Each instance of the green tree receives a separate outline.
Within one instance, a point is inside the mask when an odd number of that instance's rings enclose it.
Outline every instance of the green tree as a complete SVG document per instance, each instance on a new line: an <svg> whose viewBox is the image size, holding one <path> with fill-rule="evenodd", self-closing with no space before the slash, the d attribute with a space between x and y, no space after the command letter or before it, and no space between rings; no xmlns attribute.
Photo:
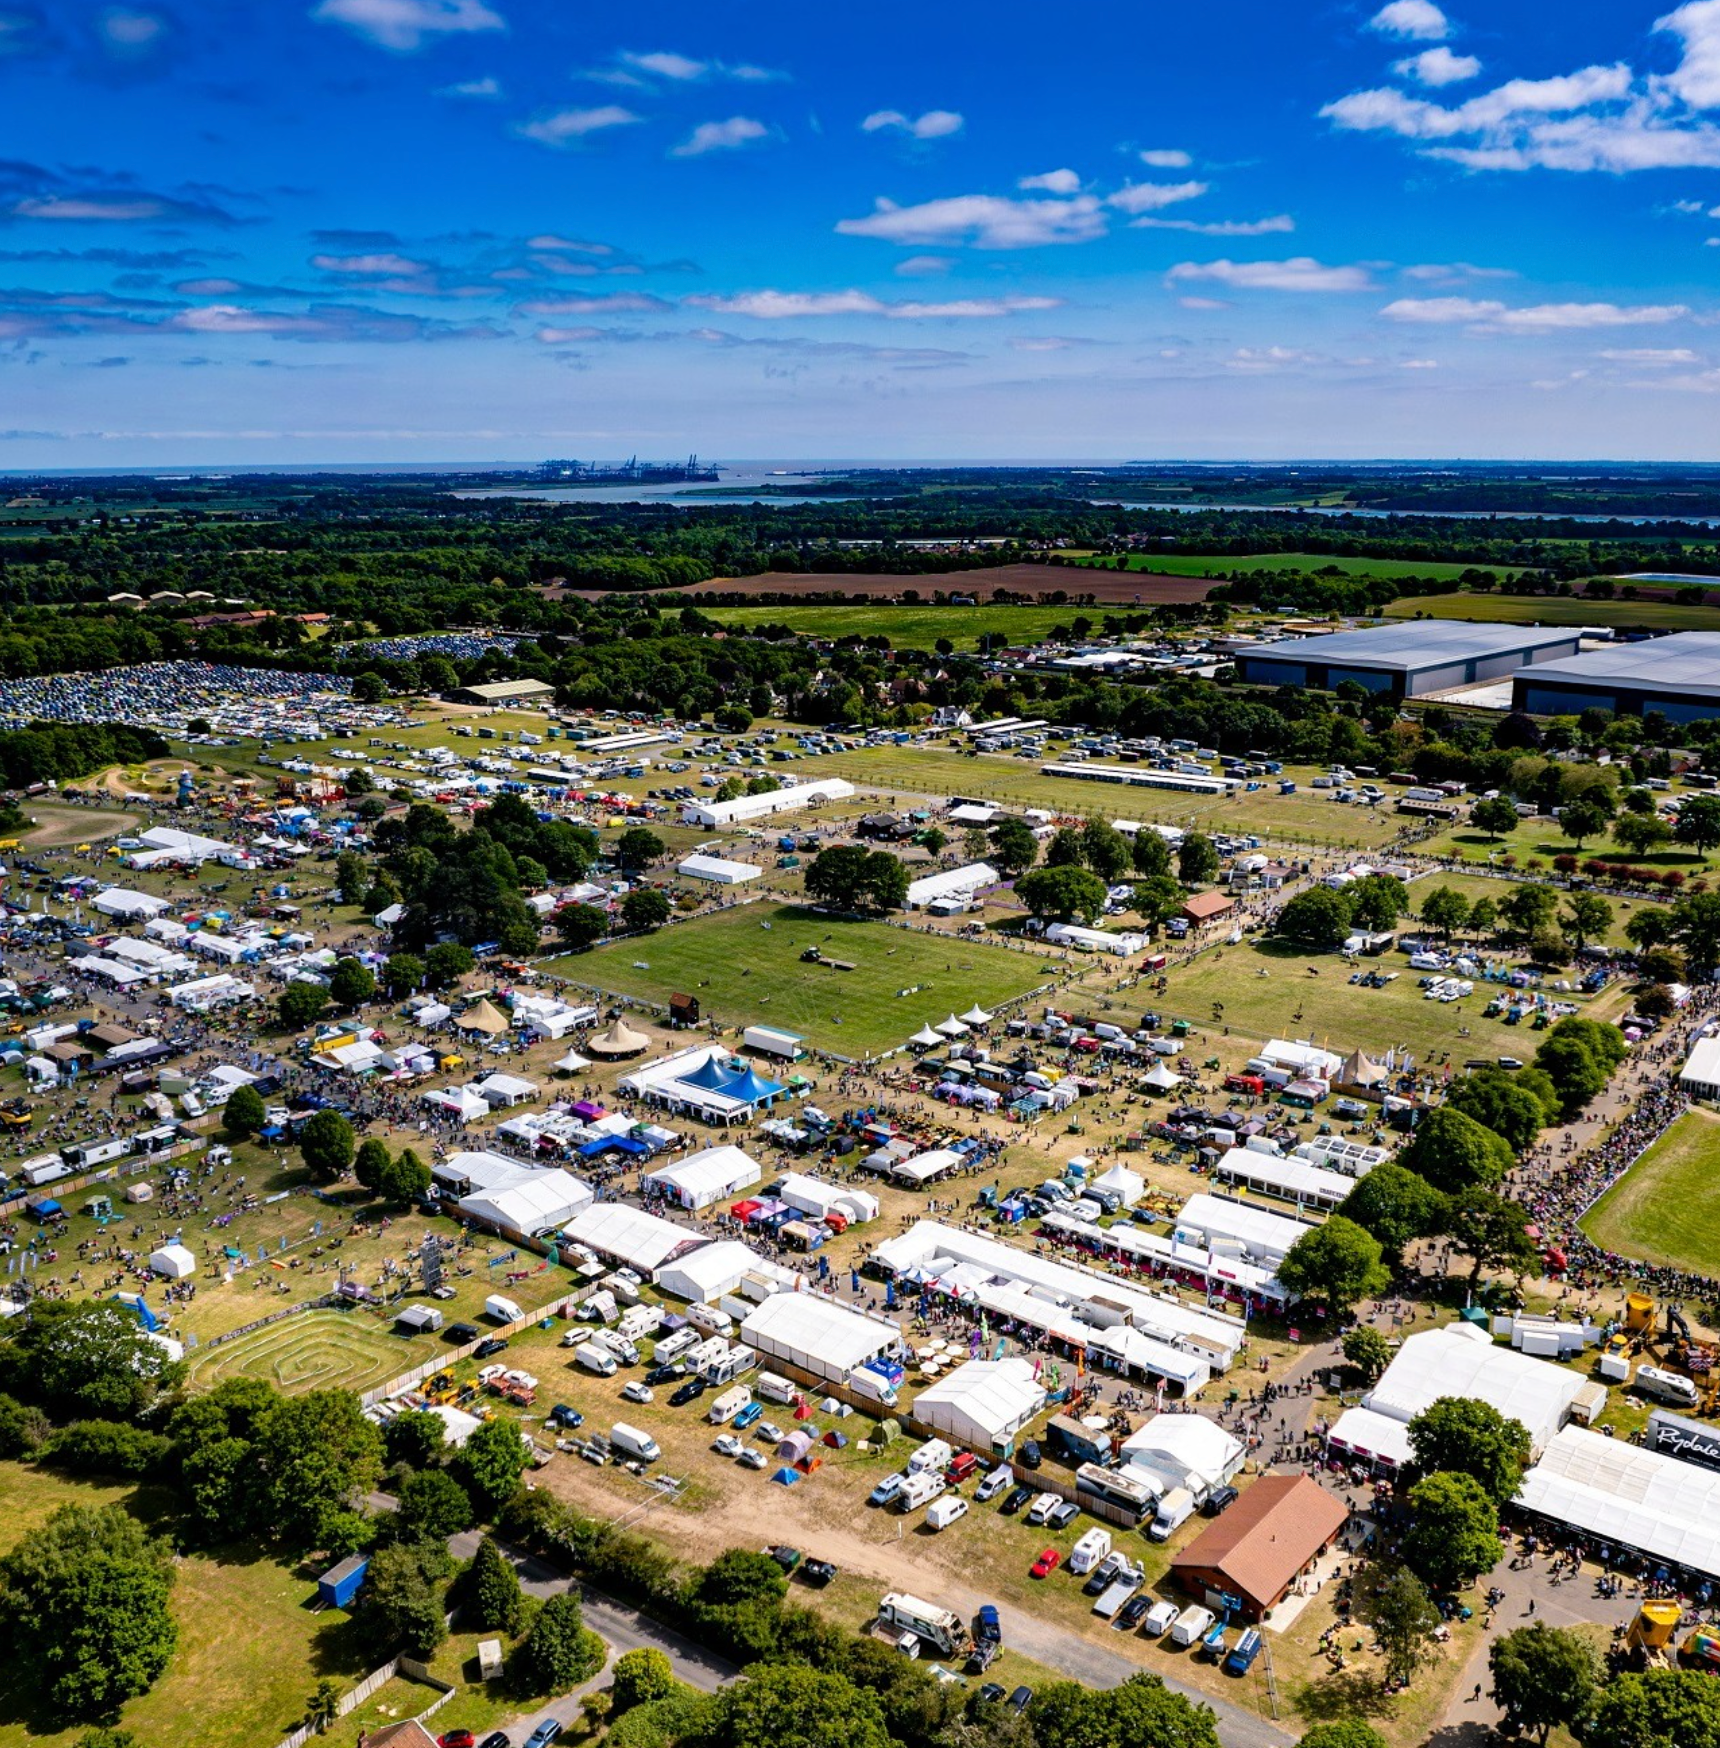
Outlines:
<svg viewBox="0 0 1720 1748"><path fill-rule="evenodd" d="M353 1162L353 1174L358 1183L373 1194L381 1193L383 1177L391 1162L392 1157L386 1144L377 1137L366 1138L358 1147Z"/></svg>
<svg viewBox="0 0 1720 1748"><path fill-rule="evenodd" d="M73 1718L102 1715L149 1689L167 1667L177 1643L177 1628L168 1604L175 1576L170 1550L121 1508L66 1505L21 1539L0 1564L0 1616L9 1630L9 1657L59 1716Z"/></svg>
<svg viewBox="0 0 1720 1748"><path fill-rule="evenodd" d="M412 1148L405 1148L387 1162L379 1177L377 1190L385 1200L398 1207L408 1206L426 1194L431 1186L432 1178L430 1168Z"/></svg>
<svg viewBox="0 0 1720 1748"><path fill-rule="evenodd" d="M1438 1472L1427 1475L1412 1487L1408 1498L1414 1521L1402 1540L1403 1555L1410 1568L1435 1594L1448 1594L1464 1587L1497 1564L1505 1552L1499 1537L1497 1507L1480 1484L1468 1475Z"/></svg>
<svg viewBox="0 0 1720 1748"><path fill-rule="evenodd" d="M1565 1727L1578 1734L1599 1698L1602 1671L1594 1647L1581 1631L1549 1627L1543 1620L1501 1635L1488 1649L1493 1698L1504 1714L1512 1735L1536 1733L1544 1744L1554 1728Z"/></svg>
<svg viewBox="0 0 1720 1748"><path fill-rule="evenodd" d="M1471 809L1470 822L1486 834L1490 841L1497 841L1499 837L1515 830L1519 822L1514 804L1504 796L1480 798Z"/></svg>
<svg viewBox="0 0 1720 1748"><path fill-rule="evenodd" d="M1359 1373L1366 1384L1376 1383L1389 1364L1392 1356L1391 1344L1386 1336L1372 1325L1360 1324L1344 1333L1339 1346L1344 1358Z"/></svg>
<svg viewBox="0 0 1720 1748"><path fill-rule="evenodd" d="M503 1633L512 1636L518 1632L524 1616L524 1597L517 1571L493 1538L487 1535L482 1538L467 1577L466 1588L474 1624L481 1631Z"/></svg>
<svg viewBox="0 0 1720 1748"><path fill-rule="evenodd" d="M50 1301L39 1297L33 1302L28 1324L14 1337L18 1386L41 1401L53 1413L75 1418L134 1420L154 1405L161 1391L178 1383L184 1376L183 1362L176 1364L160 1344L149 1339L131 1311L108 1300Z"/></svg>
<svg viewBox="0 0 1720 1748"><path fill-rule="evenodd" d="M1584 842L1593 837L1604 835L1610 823L1610 815L1599 806L1588 800L1567 804L1560 812L1559 822L1562 832L1580 851Z"/></svg>
<svg viewBox="0 0 1720 1748"><path fill-rule="evenodd" d="M1669 825L1657 815L1632 813L1621 817L1614 826L1613 835L1632 855L1642 856L1661 850L1672 840L1673 834Z"/></svg>
<svg viewBox="0 0 1720 1748"><path fill-rule="evenodd" d="M887 850L868 850L858 845L838 845L820 851L805 872L806 893L817 902L843 912L882 912L900 908L905 903L909 881L904 864Z"/></svg>
<svg viewBox="0 0 1720 1748"><path fill-rule="evenodd" d="M1280 910L1274 925L1275 934L1311 951L1328 951L1340 945L1351 931L1351 908L1347 895L1322 885L1313 887L1292 897Z"/></svg>
<svg viewBox="0 0 1720 1748"><path fill-rule="evenodd" d="M334 1678L325 1676L320 1679L307 1699L304 1721L317 1734L326 1733L339 1716L340 1686Z"/></svg>
<svg viewBox="0 0 1720 1748"><path fill-rule="evenodd" d="M336 882L342 903L357 905L369 887L371 877L370 866L365 857L356 850L347 849L340 851L336 864Z"/></svg>
<svg viewBox="0 0 1720 1748"><path fill-rule="evenodd" d="M1079 828L1068 826L1057 829L1045 849L1044 865L1051 868L1072 867L1081 868L1087 866L1087 847L1083 833Z"/></svg>
<svg viewBox="0 0 1720 1748"><path fill-rule="evenodd" d="M378 673L367 671L354 677L352 688L352 696L356 702L364 704L380 703L387 695L387 684Z"/></svg>
<svg viewBox="0 0 1720 1748"><path fill-rule="evenodd" d="M950 840L942 830L935 826L928 826L917 833L914 841L926 850L933 857L939 856L948 845Z"/></svg>
<svg viewBox="0 0 1720 1748"><path fill-rule="evenodd" d="M423 985L426 975L425 960L414 954L402 952L390 955L384 963L382 975L383 986L391 996L398 998L414 993Z"/></svg>
<svg viewBox="0 0 1720 1748"><path fill-rule="evenodd" d="M1178 881L1167 875L1150 876L1135 883L1132 896L1133 907L1145 923L1156 928L1180 913L1185 897L1184 890Z"/></svg>
<svg viewBox="0 0 1720 1748"><path fill-rule="evenodd" d="M1678 842L1690 844L1704 854L1720 845L1720 796L1695 794L1682 797L1674 828L1674 834Z"/></svg>
<svg viewBox="0 0 1720 1748"><path fill-rule="evenodd" d="M1032 830L1023 819L1007 818L991 829L990 859L1006 877L1013 879L1032 867L1038 858L1039 844Z"/></svg>
<svg viewBox="0 0 1720 1748"><path fill-rule="evenodd" d="M1685 894L1675 902L1670 914L1669 937L1684 952L1691 971L1699 976L1706 976L1720 965L1720 892Z"/></svg>
<svg viewBox="0 0 1720 1748"><path fill-rule="evenodd" d="M330 999L338 1009L349 1012L369 1001L376 993L376 979L373 973L355 958L347 957L339 959L329 976L328 991Z"/></svg>
<svg viewBox="0 0 1720 1748"><path fill-rule="evenodd" d="M363 1585L358 1594L356 1612L377 1654L403 1651L420 1660L430 1657L446 1637L446 1583L453 1565L445 1547L430 1540L402 1541L379 1548L371 1554Z"/></svg>
<svg viewBox="0 0 1720 1748"><path fill-rule="evenodd" d="M1095 1690L1069 1681L1050 1684L1036 1696L1030 1715L1038 1748L1220 1748L1214 1711L1169 1689L1159 1676L1142 1673L1133 1675L1116 1687Z"/></svg>
<svg viewBox="0 0 1720 1748"><path fill-rule="evenodd" d="M1705 1670L1657 1669L1641 1673L1627 1672L1605 1681L1579 1737L1586 1748L1720 1748L1720 1684Z"/></svg>
<svg viewBox="0 0 1720 1748"><path fill-rule="evenodd" d="M629 893L622 902L621 915L624 926L630 931L641 933L655 932L667 923L671 914L671 907L668 897L660 890L650 887L640 887Z"/></svg>
<svg viewBox="0 0 1720 1748"><path fill-rule="evenodd" d="M428 1539L440 1542L471 1527L473 1520L471 1500L459 1483L444 1469L430 1468L405 1477L396 1490L397 1508L393 1525L398 1540Z"/></svg>
<svg viewBox="0 0 1720 1748"><path fill-rule="evenodd" d="M572 951L579 952L588 951L604 939L608 932L609 920L606 912L590 904L577 903L560 907L553 913L552 922L564 944Z"/></svg>
<svg viewBox="0 0 1720 1748"><path fill-rule="evenodd" d="M616 843L616 859L624 867L638 871L650 866L665 854L667 847L663 839L648 828L641 826L631 826L622 831Z"/></svg>
<svg viewBox="0 0 1720 1748"><path fill-rule="evenodd" d="M453 1471L468 1493L481 1520L489 1521L513 1495L531 1458L517 1424L504 1418L486 1422L474 1431L453 1461Z"/></svg>
<svg viewBox="0 0 1720 1748"><path fill-rule="evenodd" d="M1117 882L1132 869L1132 853L1129 840L1106 820L1094 817L1086 820L1081 830L1085 854L1085 865L1101 879L1109 883Z"/></svg>
<svg viewBox="0 0 1720 1748"><path fill-rule="evenodd" d="M683 1738L681 1748L893 1748L876 1696L858 1688L845 1675L793 1664L767 1664L748 1670L739 1680L717 1690L696 1733Z"/></svg>
<svg viewBox="0 0 1720 1748"><path fill-rule="evenodd" d="M1529 939L1552 924L1557 908L1557 901L1551 889L1535 885L1517 885L1498 904L1498 913L1507 926L1524 939Z"/></svg>
<svg viewBox="0 0 1720 1748"><path fill-rule="evenodd" d="M1388 1748L1386 1741L1372 1726L1359 1719L1349 1718L1318 1724L1299 1738L1295 1748Z"/></svg>
<svg viewBox="0 0 1720 1748"><path fill-rule="evenodd" d="M1444 941L1449 943L1454 933L1461 931L1470 920L1471 908L1469 900L1457 889L1442 885L1428 893L1421 906L1421 918L1428 926L1439 931Z"/></svg>
<svg viewBox="0 0 1720 1748"><path fill-rule="evenodd" d="M605 1653L602 1641L583 1627L582 1612L577 1592L569 1589L550 1597L535 1614L526 1636L516 1652L511 1673L518 1692L535 1696L566 1693L593 1676L602 1665Z"/></svg>
<svg viewBox="0 0 1720 1748"><path fill-rule="evenodd" d="M1596 893L1577 892L1570 895L1560 921L1561 930L1579 952L1590 941L1605 934L1612 924L1613 914L1611 906Z"/></svg>
<svg viewBox="0 0 1720 1748"><path fill-rule="evenodd" d="M1498 906L1492 898L1484 896L1475 901L1471 909L1469 919L1469 928L1472 934L1483 937L1489 934L1496 926L1498 918Z"/></svg>
<svg viewBox="0 0 1720 1748"><path fill-rule="evenodd" d="M1420 1174L1392 1161L1386 1161L1358 1180L1337 1211L1371 1233L1380 1243L1385 1257L1396 1261L1412 1241L1441 1232L1446 1216L1446 1198Z"/></svg>
<svg viewBox="0 0 1720 1748"><path fill-rule="evenodd" d="M1408 1432L1417 1468L1423 1473L1441 1472L1466 1474L1479 1483L1496 1505L1503 1506L1516 1496L1531 1458L1530 1434L1521 1422L1506 1417L1490 1404L1473 1398L1447 1396L1437 1399L1408 1422Z"/></svg>
<svg viewBox="0 0 1720 1748"><path fill-rule="evenodd" d="M143 1748L143 1744L133 1732L120 1728L99 1726L84 1732L77 1738L74 1748Z"/></svg>
<svg viewBox="0 0 1720 1748"><path fill-rule="evenodd" d="M665 1698L675 1691L676 1683L672 1665L666 1654L656 1648L646 1647L626 1652L617 1660L612 1673L612 1717L642 1704L648 1704Z"/></svg>
<svg viewBox="0 0 1720 1748"><path fill-rule="evenodd" d="M224 1133L231 1140L236 1142L245 1140L256 1134L266 1123L266 1109L262 1098L252 1085L240 1085L228 1098L223 1108L222 1119Z"/></svg>
<svg viewBox="0 0 1720 1748"><path fill-rule="evenodd" d="M1450 1195L1476 1185L1490 1186L1498 1184L1515 1163L1511 1148L1503 1138L1448 1103L1426 1114L1418 1125L1410 1145L1402 1154L1402 1164L1418 1173L1439 1191Z"/></svg>
<svg viewBox="0 0 1720 1748"><path fill-rule="evenodd" d="M1491 1068L1475 1071L1458 1081L1447 1096L1445 1108L1458 1110L1505 1141L1513 1153L1520 1156L1534 1143L1551 1116L1533 1090L1507 1071Z"/></svg>
<svg viewBox="0 0 1720 1748"><path fill-rule="evenodd" d="M1394 876L1373 873L1353 882L1347 890L1352 920L1356 927L1377 931L1391 930L1410 907L1408 894L1403 882Z"/></svg>
<svg viewBox="0 0 1720 1748"><path fill-rule="evenodd" d="M476 960L469 947L457 942L439 942L428 949L423 956L427 982L432 990L446 990L475 968Z"/></svg>
<svg viewBox="0 0 1720 1748"><path fill-rule="evenodd" d="M250 1447L251 1472L239 1481L252 1495L260 1526L274 1539L301 1549L324 1547L347 1530L344 1522L381 1477L382 1439L378 1428L365 1416L356 1395L342 1390L318 1390L291 1397L281 1396L256 1416Z"/></svg>
<svg viewBox="0 0 1720 1748"><path fill-rule="evenodd" d="M1186 884L1198 884L1212 881L1220 871L1220 859L1217 849L1209 838L1199 832L1188 832L1177 847L1177 865L1179 878Z"/></svg>
<svg viewBox="0 0 1720 1748"><path fill-rule="evenodd" d="M1644 906L1627 917L1623 926L1623 931L1628 941L1640 951L1662 946L1673 938L1673 914L1662 907Z"/></svg>
<svg viewBox="0 0 1720 1748"><path fill-rule="evenodd" d="M1380 1242L1355 1222L1337 1214L1296 1240L1277 1270L1279 1282L1292 1296L1320 1303L1337 1315L1346 1312L1361 1300L1382 1294L1390 1284L1390 1273L1383 1264Z"/></svg>
<svg viewBox="0 0 1720 1748"><path fill-rule="evenodd" d="M1411 1571L1401 1566L1384 1573L1374 1570L1365 1573L1355 1587L1357 1618L1372 1630L1383 1654L1385 1676L1388 1682L1406 1684L1435 1655L1441 1615L1421 1580Z"/></svg>
<svg viewBox="0 0 1720 1748"><path fill-rule="evenodd" d="M309 1027L327 1011L329 1000L325 991L316 984L303 981L294 981L289 983L278 999L278 1014L281 1025L287 1029L297 1031Z"/></svg>
<svg viewBox="0 0 1720 1748"><path fill-rule="evenodd" d="M314 1181L325 1184L334 1183L344 1176L353 1163L355 1152L355 1135L351 1124L346 1117L332 1110L323 1109L315 1112L303 1126L300 1135L300 1151L307 1170Z"/></svg>
<svg viewBox="0 0 1720 1748"><path fill-rule="evenodd" d="M1131 848L1131 860L1135 873L1144 878L1151 879L1170 876L1172 864L1171 853L1165 839L1150 825L1144 824L1133 836Z"/></svg>
<svg viewBox="0 0 1720 1748"><path fill-rule="evenodd" d="M1084 868L1068 866L1047 866L1022 875L1015 883L1015 895L1033 916L1046 920L1091 922L1101 914L1107 901L1107 890L1103 882Z"/></svg>
<svg viewBox="0 0 1720 1748"><path fill-rule="evenodd" d="M1473 1258L1471 1281L1478 1282L1483 1269L1490 1268L1522 1276L1535 1266L1540 1252L1527 1231L1528 1215L1521 1205L1508 1200L1479 1185L1456 1194L1449 1204L1447 1227L1455 1242Z"/></svg>
<svg viewBox="0 0 1720 1748"><path fill-rule="evenodd" d="M445 1443L445 1423L434 1413L422 1409L405 1411L390 1417L383 1429L385 1460L391 1467L401 1465L414 1470L432 1467L441 1461Z"/></svg>

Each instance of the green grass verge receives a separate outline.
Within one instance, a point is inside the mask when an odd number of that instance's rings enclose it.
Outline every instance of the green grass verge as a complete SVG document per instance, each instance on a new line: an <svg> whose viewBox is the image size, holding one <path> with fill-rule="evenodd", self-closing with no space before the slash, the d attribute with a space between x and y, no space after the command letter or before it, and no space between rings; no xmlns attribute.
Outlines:
<svg viewBox="0 0 1720 1748"><path fill-rule="evenodd" d="M1696 1108L1678 1120L1595 1206L1581 1224L1590 1238L1602 1247L1654 1263L1713 1275L1720 1272L1720 1115Z"/></svg>
<svg viewBox="0 0 1720 1748"><path fill-rule="evenodd" d="M709 616L725 626L748 629L762 625L784 625L808 637L885 636L896 646L932 650L940 638L947 638L957 649L978 649L983 635L990 634L994 645L1036 643L1059 627L1071 630L1076 619L1083 619L1099 629L1105 617L1149 612L1152 604L1105 603L1095 607L983 605L962 608L943 605L903 606L874 603L863 605L804 605L728 607L710 610Z"/></svg>
<svg viewBox="0 0 1720 1748"><path fill-rule="evenodd" d="M845 921L789 906L752 904L696 918L643 940L635 939L556 962L555 971L617 994L665 1004L676 991L697 994L706 1016L728 1025L769 1024L801 1035L815 1046L853 1057L898 1046L921 1026L978 1003L988 1009L1045 983L1054 968L1037 955L869 922ZM857 966L851 973L800 963L800 953L811 945Z"/></svg>
<svg viewBox="0 0 1720 1748"><path fill-rule="evenodd" d="M1589 600L1580 596L1508 596L1455 592L1444 595L1402 598L1386 608L1386 616L1400 619L1421 617L1525 625L1624 627L1669 631L1720 630L1720 607L1679 605L1664 601Z"/></svg>

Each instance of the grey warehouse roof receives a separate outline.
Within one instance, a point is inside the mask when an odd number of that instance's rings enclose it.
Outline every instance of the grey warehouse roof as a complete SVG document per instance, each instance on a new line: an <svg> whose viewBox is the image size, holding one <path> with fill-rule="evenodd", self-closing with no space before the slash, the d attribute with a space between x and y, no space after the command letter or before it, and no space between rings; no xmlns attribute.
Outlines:
<svg viewBox="0 0 1720 1748"><path fill-rule="evenodd" d="M1534 685L1547 680L1577 682L1609 688L1710 698L1720 697L1720 632L1686 632L1605 648L1536 665L1524 678Z"/></svg>
<svg viewBox="0 0 1720 1748"><path fill-rule="evenodd" d="M1399 622L1374 628L1248 646L1236 652L1237 660L1315 661L1321 664L1412 671L1469 659L1572 643L1580 634L1575 627L1525 627L1427 619ZM1548 673L1557 663L1537 665L1536 675Z"/></svg>

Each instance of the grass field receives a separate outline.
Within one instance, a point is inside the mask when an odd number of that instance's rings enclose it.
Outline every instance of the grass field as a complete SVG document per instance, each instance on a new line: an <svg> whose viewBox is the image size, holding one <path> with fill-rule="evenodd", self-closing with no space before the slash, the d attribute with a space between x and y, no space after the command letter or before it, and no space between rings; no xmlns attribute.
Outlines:
<svg viewBox="0 0 1720 1748"><path fill-rule="evenodd" d="M1507 855L1515 858L1514 868L1525 870L1533 860L1542 865L1530 873L1551 873L1555 856L1578 855L1582 861L1597 858L1664 870L1680 870L1692 878L1709 871L1710 860L1681 844L1637 857L1608 836L1586 839L1581 851L1561 834L1557 822L1546 818L1520 822L1517 829L1496 839L1471 825L1460 825L1424 841L1417 849L1430 855L1455 856L1481 865L1498 864Z"/></svg>
<svg viewBox="0 0 1720 1748"><path fill-rule="evenodd" d="M1659 1264L1697 1271L1712 1276L1720 1271L1720 1115L1697 1108L1680 1118L1583 1220L1583 1229L1593 1241L1611 1250Z"/></svg>
<svg viewBox="0 0 1720 1748"><path fill-rule="evenodd" d="M1401 619L1421 617L1510 624L1565 626L1615 626L1664 631L1709 631L1720 629L1720 607L1679 605L1665 601L1589 600L1579 596L1508 596L1455 592L1444 595L1404 598L1386 607L1386 616Z"/></svg>
<svg viewBox="0 0 1720 1748"><path fill-rule="evenodd" d="M1443 871L1436 871L1414 881L1409 888L1411 903L1418 910L1429 894L1440 887L1450 887L1460 892L1472 903L1483 897L1492 898L1496 905L1513 890L1515 882L1486 875L1447 874ZM1605 899L1612 911L1612 923L1606 932L1597 938L1602 944L1621 945L1625 942L1623 924L1641 906L1656 901L1623 899L1609 896ZM1554 889L1563 910L1565 895Z"/></svg>
<svg viewBox="0 0 1720 1748"><path fill-rule="evenodd" d="M1451 562L1341 557L1322 554L1292 552L1254 555L1144 555L1130 558L1129 568L1160 574L1199 577L1224 577L1234 573L1249 574L1264 571L1298 571L1310 573L1332 569L1346 576L1370 578L1421 577L1456 581L1464 572L1477 567ZM1115 568L1115 559L1103 561L1105 568ZM1516 575L1516 571L1501 571L1496 575Z"/></svg>
<svg viewBox="0 0 1720 1748"><path fill-rule="evenodd" d="M1096 607L984 605L970 607L873 605L862 606L810 605L727 607L710 610L709 616L726 626L748 628L764 625L784 625L809 637L884 636L895 646L932 650L939 638L947 638L958 650L978 649L983 635L990 634L993 645L1039 642L1058 626L1070 631L1076 618L1100 627L1105 616L1149 611L1150 602L1136 609L1123 602Z"/></svg>
<svg viewBox="0 0 1720 1748"><path fill-rule="evenodd" d="M211 1388L239 1376L258 1376L289 1392L336 1388L362 1392L387 1381L426 1356L364 1313L332 1310L310 1310L206 1351L192 1366L191 1383L199 1389Z"/></svg>
<svg viewBox="0 0 1720 1748"><path fill-rule="evenodd" d="M629 941L555 963L559 973L619 994L665 1004L674 992L696 993L707 1016L727 1025L770 1024L804 1036L815 1046L853 1057L901 1045L917 1029L977 1003L988 1010L1047 981L1053 966L1036 955L868 922L844 921L791 907L754 904L717 912L669 928L645 941ZM800 963L800 952L814 944L832 957L856 962L853 973Z"/></svg>

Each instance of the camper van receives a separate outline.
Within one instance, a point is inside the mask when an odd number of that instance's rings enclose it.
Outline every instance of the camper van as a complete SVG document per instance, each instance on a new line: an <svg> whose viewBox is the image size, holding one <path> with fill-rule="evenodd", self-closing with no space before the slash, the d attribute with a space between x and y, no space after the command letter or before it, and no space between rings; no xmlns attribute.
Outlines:
<svg viewBox="0 0 1720 1748"><path fill-rule="evenodd" d="M908 1475L897 1495L895 1502L899 1510L906 1514L928 1505L946 1490L947 1483L941 1470L922 1470Z"/></svg>
<svg viewBox="0 0 1720 1748"><path fill-rule="evenodd" d="M700 1368L700 1373L708 1384L719 1387L731 1382L757 1366L757 1354L745 1345L724 1345L724 1351Z"/></svg>
<svg viewBox="0 0 1720 1748"><path fill-rule="evenodd" d="M926 1526L934 1532L942 1530L969 1512L969 1502L958 1494L937 1498L927 1509L925 1520Z"/></svg>
<svg viewBox="0 0 1720 1748"><path fill-rule="evenodd" d="M585 1342L576 1349L574 1359L575 1364L601 1377L612 1377L618 1369L618 1363L615 1357L608 1349L593 1342Z"/></svg>
<svg viewBox="0 0 1720 1748"><path fill-rule="evenodd" d="M699 1333L690 1327L683 1327L654 1343L653 1364L664 1364L686 1355L700 1343Z"/></svg>
<svg viewBox="0 0 1720 1748"><path fill-rule="evenodd" d="M947 1469L954 1456L953 1448L943 1439L931 1439L910 1455L908 1466L910 1474L925 1472L936 1472L940 1474Z"/></svg>
<svg viewBox="0 0 1720 1748"><path fill-rule="evenodd" d="M727 1425L751 1402L752 1397L750 1389L742 1385L725 1391L714 1400L707 1414L707 1420L714 1425Z"/></svg>
<svg viewBox="0 0 1720 1748"><path fill-rule="evenodd" d="M906 1593L888 1593L881 1600L877 1616L882 1625L912 1634L932 1645L943 1655L958 1655L968 1648L969 1636L961 1616Z"/></svg>
<svg viewBox="0 0 1720 1748"><path fill-rule="evenodd" d="M618 1330L599 1329L591 1337L591 1342L606 1349L623 1365L636 1365L639 1360L639 1351L632 1341L621 1335Z"/></svg>
<svg viewBox="0 0 1720 1748"><path fill-rule="evenodd" d="M1681 1374L1650 1366L1638 1366L1633 1386L1642 1394L1678 1407L1691 1408L1698 1404L1700 1396L1697 1386L1688 1378Z"/></svg>

